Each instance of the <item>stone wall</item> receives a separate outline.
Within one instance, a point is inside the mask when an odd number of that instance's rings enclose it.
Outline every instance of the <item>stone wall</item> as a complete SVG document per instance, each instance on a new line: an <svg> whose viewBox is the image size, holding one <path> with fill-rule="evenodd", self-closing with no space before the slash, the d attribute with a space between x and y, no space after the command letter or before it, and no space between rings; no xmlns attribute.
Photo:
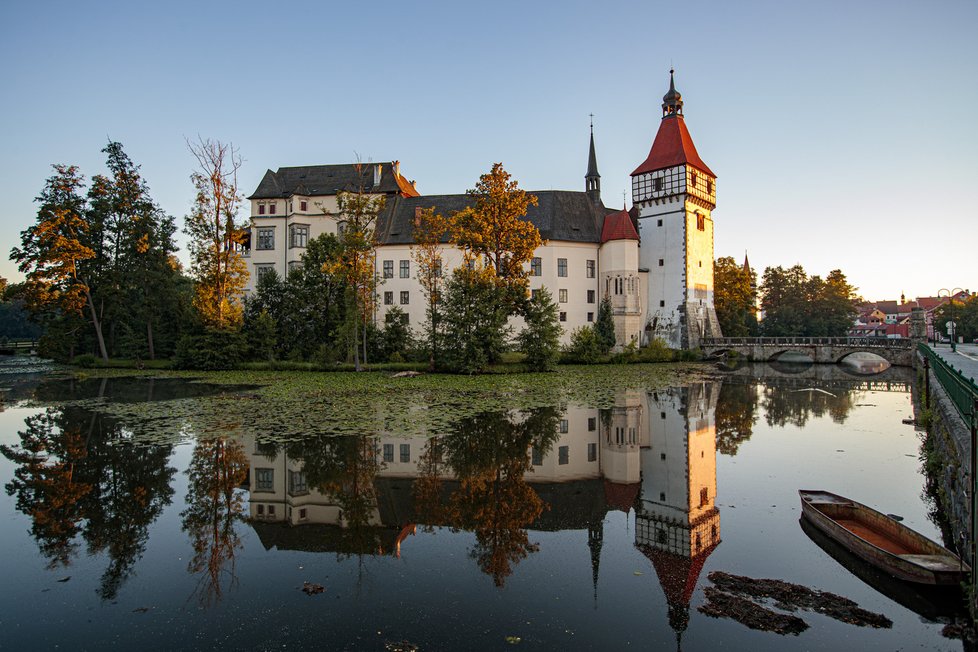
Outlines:
<svg viewBox="0 0 978 652"><path fill-rule="evenodd" d="M929 372L931 420L928 430L928 444L930 451L927 467L931 478L935 483L943 511L954 540L954 547L969 564L973 566L972 549L970 490L971 438L969 425L964 422L932 371Z"/></svg>

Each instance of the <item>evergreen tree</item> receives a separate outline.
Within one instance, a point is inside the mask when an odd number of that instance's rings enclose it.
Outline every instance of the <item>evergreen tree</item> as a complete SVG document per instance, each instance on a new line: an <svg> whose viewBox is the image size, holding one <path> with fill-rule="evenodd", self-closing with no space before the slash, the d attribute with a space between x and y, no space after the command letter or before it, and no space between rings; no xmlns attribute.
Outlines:
<svg viewBox="0 0 978 652"><path fill-rule="evenodd" d="M498 359L504 347L507 331L506 324L508 312L503 299L504 288L496 282L496 278L490 269L473 263L471 267L466 263L456 269L446 284L445 313L453 317L445 323L443 346L444 365L448 370L470 374L482 371L491 363Z"/></svg>
<svg viewBox="0 0 978 652"><path fill-rule="evenodd" d="M606 296L602 299L599 309L596 321L594 325L594 330L602 353L606 354L616 345L616 339L612 308L610 298Z"/></svg>
<svg viewBox="0 0 978 652"><path fill-rule="evenodd" d="M743 337L756 334L757 325L755 305L756 295L752 287L756 285L753 272L749 272L735 262L732 257L721 257L714 262L714 305L722 333L729 337Z"/></svg>
<svg viewBox="0 0 978 652"><path fill-rule="evenodd" d="M407 314L397 306L393 306L386 313L384 319L384 329L382 335L382 347L384 358L389 361L403 361L414 344Z"/></svg>
<svg viewBox="0 0 978 652"><path fill-rule="evenodd" d="M518 336L520 348L525 353L527 365L534 371L550 371L555 367L560 355L560 337L562 330L558 318L558 308L547 288L539 288L527 303L524 312L526 327Z"/></svg>

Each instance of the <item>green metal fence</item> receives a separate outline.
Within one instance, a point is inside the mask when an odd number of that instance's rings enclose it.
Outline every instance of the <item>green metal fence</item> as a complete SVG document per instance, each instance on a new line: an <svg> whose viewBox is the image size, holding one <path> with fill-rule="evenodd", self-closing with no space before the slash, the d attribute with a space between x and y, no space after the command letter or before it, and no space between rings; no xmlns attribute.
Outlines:
<svg viewBox="0 0 978 652"><path fill-rule="evenodd" d="M949 365L926 344L920 343L918 347L919 352L929 360L930 366L941 385L954 404L965 424L971 424L973 406L978 398L978 386L973 379L966 378L962 373L954 369Z"/></svg>

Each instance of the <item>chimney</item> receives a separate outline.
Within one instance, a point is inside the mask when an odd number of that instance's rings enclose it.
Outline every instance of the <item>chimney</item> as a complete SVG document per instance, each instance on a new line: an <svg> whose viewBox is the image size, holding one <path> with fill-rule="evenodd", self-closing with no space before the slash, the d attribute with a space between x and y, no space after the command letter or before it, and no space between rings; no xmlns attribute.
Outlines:
<svg viewBox="0 0 978 652"><path fill-rule="evenodd" d="M382 171L382 164L376 164L374 168L374 176L373 185L376 189L380 184Z"/></svg>

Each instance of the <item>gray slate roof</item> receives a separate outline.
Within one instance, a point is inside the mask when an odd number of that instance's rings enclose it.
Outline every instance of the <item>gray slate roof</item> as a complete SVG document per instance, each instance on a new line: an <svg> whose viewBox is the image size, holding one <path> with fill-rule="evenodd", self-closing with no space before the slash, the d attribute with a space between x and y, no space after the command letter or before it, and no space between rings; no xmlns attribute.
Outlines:
<svg viewBox="0 0 978 652"><path fill-rule="evenodd" d="M396 193L400 190L394 177L392 163L363 163L358 174L355 164L344 164L290 167L281 167L277 171L267 170L258 187L248 199L269 199L287 197L294 195L315 196L333 195L340 191L354 192L361 189L365 192L378 193ZM378 187L373 187L375 165L382 165L381 181Z"/></svg>
<svg viewBox="0 0 978 652"><path fill-rule="evenodd" d="M585 192L569 191L526 191L538 198L538 206L529 206L526 218L539 229L544 240L600 243L602 229L605 216L617 211L608 208L595 206ZM447 215L471 206L474 202L468 194L454 195L432 195L406 198L398 196L389 197L385 208L378 217L376 235L381 244L413 244L412 223L417 208L435 208L438 213Z"/></svg>

